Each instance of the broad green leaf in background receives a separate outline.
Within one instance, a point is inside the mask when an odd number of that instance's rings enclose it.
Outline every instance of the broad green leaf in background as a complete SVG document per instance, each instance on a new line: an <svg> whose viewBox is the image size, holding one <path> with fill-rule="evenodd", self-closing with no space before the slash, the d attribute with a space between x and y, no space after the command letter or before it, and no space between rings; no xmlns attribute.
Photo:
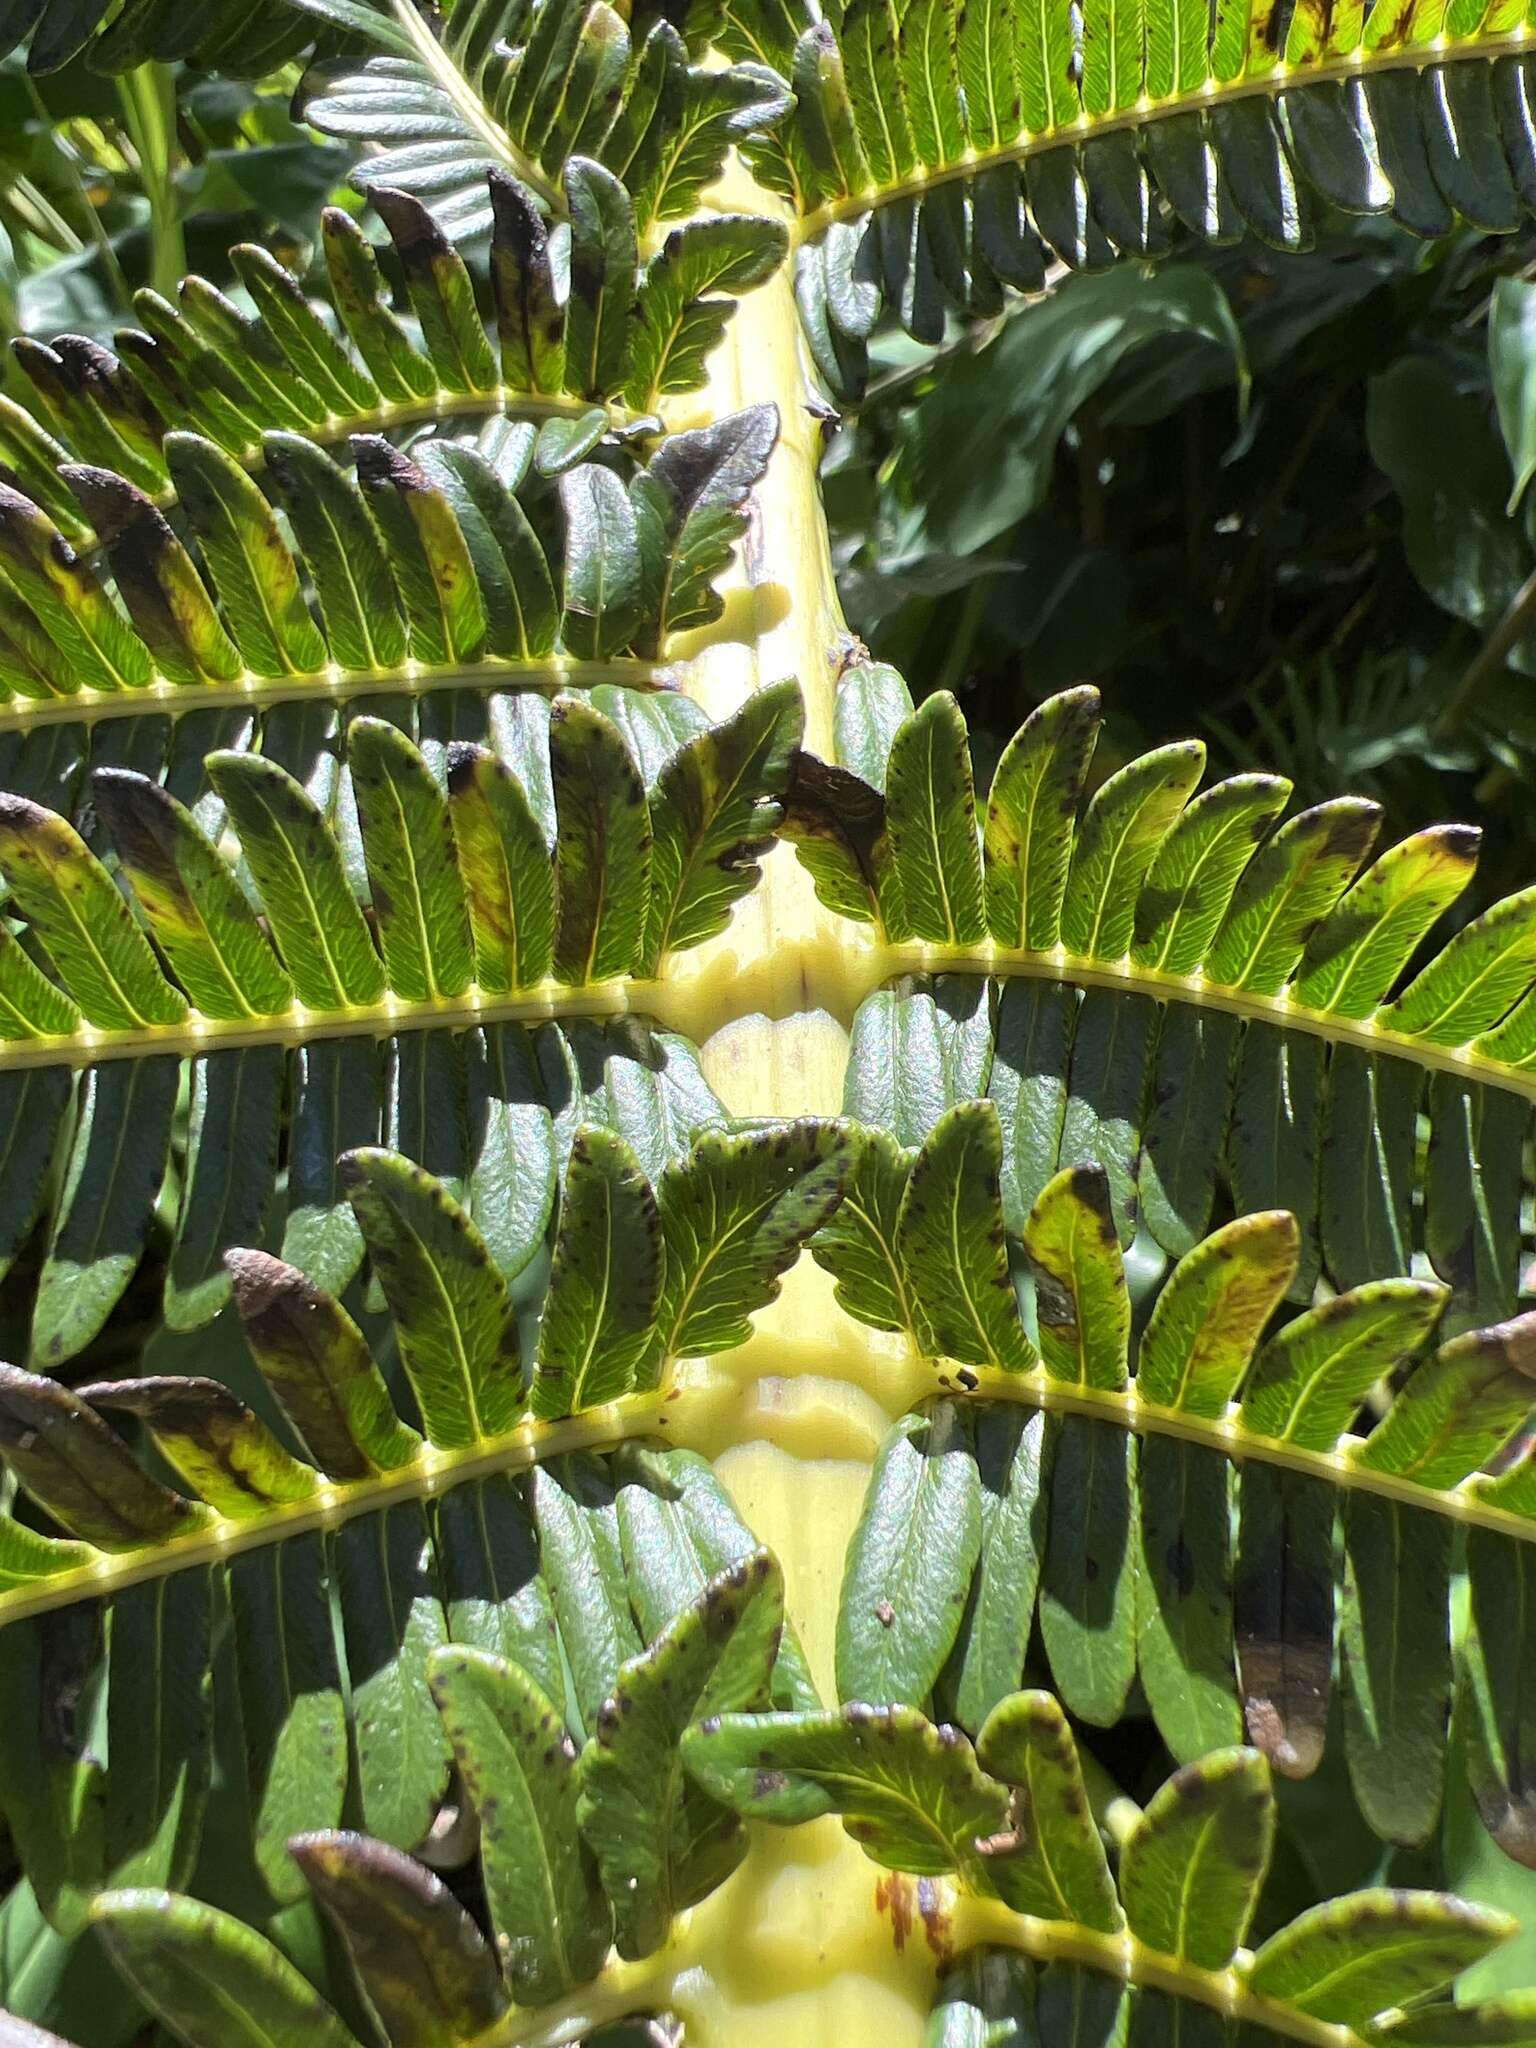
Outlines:
<svg viewBox="0 0 1536 2048"><path fill-rule="evenodd" d="M973 553L1042 502L1060 437L1073 414L1134 350L1171 334L1195 334L1230 355L1240 404L1246 399L1247 369L1241 334L1226 295L1208 274L1196 268L1165 269L1148 278L1129 266L1097 276L1073 277L1026 320L1009 323L990 348L952 363L932 399L903 418L892 482L906 503L921 507L930 544L961 556Z"/></svg>

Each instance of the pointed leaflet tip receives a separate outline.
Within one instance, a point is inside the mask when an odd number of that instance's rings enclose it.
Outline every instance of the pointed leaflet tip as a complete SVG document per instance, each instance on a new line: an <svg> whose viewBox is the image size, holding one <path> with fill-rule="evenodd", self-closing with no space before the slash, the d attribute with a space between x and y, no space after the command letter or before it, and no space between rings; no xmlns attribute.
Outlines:
<svg viewBox="0 0 1536 2048"><path fill-rule="evenodd" d="M495 2024L506 2003L485 1939L448 1887L413 1857L359 1832L313 1832L291 1838L287 1847L315 1897L339 1932L366 1994L392 2042L464 2041Z"/></svg>
<svg viewBox="0 0 1536 2048"><path fill-rule="evenodd" d="M420 1436L401 1420L361 1332L340 1304L293 1267L262 1251L238 1247L223 1254L245 1340L263 1376L309 1453L331 1479L355 1480L411 1462L420 1447Z"/></svg>

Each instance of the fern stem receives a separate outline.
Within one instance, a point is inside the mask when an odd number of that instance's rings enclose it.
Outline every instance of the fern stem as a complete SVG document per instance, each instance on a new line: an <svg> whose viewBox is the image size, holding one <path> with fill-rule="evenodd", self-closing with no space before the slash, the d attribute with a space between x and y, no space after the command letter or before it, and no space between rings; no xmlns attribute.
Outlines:
<svg viewBox="0 0 1536 2048"><path fill-rule="evenodd" d="M1502 671L1511 653L1536 621L1536 571L1532 572L1516 592L1498 625L1466 669L1434 723L1432 733L1436 739L1444 739L1459 730L1485 684Z"/></svg>
<svg viewBox="0 0 1536 2048"><path fill-rule="evenodd" d="M426 1501L476 1479L519 1472L568 1452L609 1449L627 1440L665 1430L675 1390L630 1399L555 1422L526 1421L507 1434L464 1450L444 1451L427 1446L409 1465L346 1486L327 1481L307 1500L272 1506L245 1520L214 1515L192 1533L158 1542L151 1550L99 1554L97 1560L31 1583L0 1588L0 1627L89 1598L106 1598L139 1584L210 1565L317 1530L329 1531L403 1501Z"/></svg>
<svg viewBox="0 0 1536 2048"><path fill-rule="evenodd" d="M1058 982L1180 1002L1288 1030L1295 1030L1367 1053L1402 1058L1426 1069L1497 1087L1524 1099L1536 1102L1536 1069L1517 1068L1459 1047L1436 1045L1364 1019L1351 1019L1306 1007L1285 994L1265 995L1208 982L1201 975L1179 976L1137 966L1127 959L1113 962L1088 960L1060 948L1029 954L988 943L964 948L916 942L884 945L873 984L905 973L961 973Z"/></svg>
<svg viewBox="0 0 1536 2048"><path fill-rule="evenodd" d="M151 283L158 293L173 300L187 268L185 242L172 173L176 116L175 90L169 70L153 63L140 65L118 78L118 95L138 163L139 176L149 206L151 251Z"/></svg>
<svg viewBox="0 0 1536 2048"><path fill-rule="evenodd" d="M1045 1921L1019 1914L997 1901L956 1892L953 1903L955 1944L962 1950L982 1945L1012 1948L1038 1961L1080 1964L1132 1986L1159 1991L1215 2009L1230 2020L1323 2048L1353 2048L1360 2038L1351 2028L1319 2020L1290 2006L1249 1992L1234 1971L1206 1972L1172 1956L1149 1949L1130 1934L1106 1935L1076 1924Z"/></svg>
<svg viewBox="0 0 1536 2048"><path fill-rule="evenodd" d="M111 692L86 687L69 696L44 699L14 699L0 706L0 732L32 729L38 726L222 708L262 708L291 701L351 701L384 694L418 696L438 689L465 688L518 690L552 696L565 689L588 689L605 682L649 691L675 687L672 667L621 656L605 661L584 661L553 656L528 661L487 657L476 663L439 666L407 662L396 668L365 672L332 667L307 675L260 676L249 672L230 682L183 684L161 679L137 688Z"/></svg>
<svg viewBox="0 0 1536 2048"><path fill-rule="evenodd" d="M1201 87L1161 102L1140 101L1111 115L1080 115L1074 122L1037 134L1021 134L1014 142L984 150L966 149L955 161L831 200L802 214L791 226L794 247L814 240L837 222L860 219L875 207L923 198L934 189L1003 165L1018 164L1068 144L1252 98L1274 96L1291 86L1406 70L1417 72L1461 60L1491 64L1502 56L1530 53L1536 30L1523 21L1501 37L1482 37L1458 46L1440 35L1425 43L1381 52L1360 48L1340 56L1295 67L1279 61L1262 74L1224 82L1208 81Z"/></svg>
<svg viewBox="0 0 1536 2048"><path fill-rule="evenodd" d="M615 401L604 402L528 391L500 384L476 391L438 390L427 396L383 403L369 410L347 415L332 414L308 430L308 438L329 450L355 434L395 435L413 427L454 420L485 420L499 415L530 421L583 418L595 410L605 411L612 431L633 431L654 415L637 413ZM258 443L229 451L249 472L258 473L266 466L265 451ZM178 503L175 490L167 488L153 500L164 511Z"/></svg>
<svg viewBox="0 0 1536 2048"><path fill-rule="evenodd" d="M1097 1389L1053 1380L1041 1369L1020 1375L969 1367L965 1395L972 1399L1012 1401L1033 1409L1085 1417L1144 1435L1165 1436L1221 1452L1237 1465L1250 1460L1321 1480L1337 1491L1367 1493L1470 1527L1488 1530L1527 1543L1536 1542L1536 1521L1476 1496L1477 1475L1448 1489L1432 1489L1399 1474L1376 1470L1358 1463L1356 1453L1366 1440L1346 1434L1330 1451L1315 1450L1258 1435L1241 1427L1238 1405L1232 1403L1221 1417L1204 1418L1142 1401L1133 1385L1124 1390ZM935 1392L954 1399L958 1391L950 1375L938 1370Z"/></svg>

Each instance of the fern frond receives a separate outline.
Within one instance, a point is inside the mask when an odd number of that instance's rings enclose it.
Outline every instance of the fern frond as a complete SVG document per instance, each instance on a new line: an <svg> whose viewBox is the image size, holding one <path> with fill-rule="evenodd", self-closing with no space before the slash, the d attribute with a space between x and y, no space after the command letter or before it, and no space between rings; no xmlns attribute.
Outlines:
<svg viewBox="0 0 1536 2048"><path fill-rule="evenodd" d="M563 0L500 0L439 15L411 0L360 0L346 9L346 23L382 46L385 54L326 66L305 98L305 118L324 132L379 148L354 174L365 193L390 185L428 202L442 230L458 242L485 234L493 224L485 190L487 171L508 173L556 214L574 216L560 173L573 158L593 159L629 196L634 224L643 238L657 223L687 214L721 171L729 148L775 124L791 105L786 83L765 67L750 63L707 68L691 62L686 40L664 16L633 45L626 11ZM322 22L340 19L332 0L292 0Z"/></svg>
<svg viewBox="0 0 1536 2048"><path fill-rule="evenodd" d="M1536 1381L1536 1315L1455 1336L1427 1357L1450 1290L1423 1280L1382 1279L1339 1293L1264 1338L1297 1268L1298 1225L1284 1210L1239 1217L1190 1251L1172 1271L1134 1345L1126 1272L1102 1169L1069 1166L1049 1181L1026 1215L1018 1250L1029 1332L1009 1273L997 1110L981 1099L948 1110L914 1154L870 1133L843 1205L812 1247L854 1317L899 1334L977 1401L941 1399L900 1423L880 1454L846 1568L838 1630L837 1681L843 1698L928 1705L972 1731L1021 1680L1036 1614L1056 1690L1071 1710L1102 1726L1118 1721L1137 1678L1160 1733L1181 1762L1247 1736L1289 1777L1309 1776L1323 1758L1338 1611L1345 1750L1362 1812L1388 1840L1422 1844L1438 1823L1453 1680L1450 1613L1453 1536L1464 1529L1473 1614L1462 1641L1473 1788L1489 1829L1510 1855L1536 1866L1520 1728L1499 1706L1531 1682L1531 1644L1501 1624L1502 1604L1536 1567L1536 1497L1529 1455L1498 1469L1524 1434ZM1374 1388L1391 1383L1397 1392L1366 1435L1352 1434ZM903 1327L893 1310L897 1278L919 1310Z"/></svg>
<svg viewBox="0 0 1536 2048"><path fill-rule="evenodd" d="M665 958L720 931L771 839L802 713L793 684L764 691L720 726L680 697L501 700L479 745L461 737L427 757L392 723L357 718L348 729L350 795L332 819L272 756L224 751L207 757L221 828L240 851L237 870L188 808L145 775L100 767L91 785L129 896L64 819L21 797L0 797L0 865L26 927L0 938L6 1185L0 1256L9 1267L43 1221L48 1236L32 1327L32 1356L54 1367L96 1339L166 1220L172 1227L163 1311L172 1328L201 1328L228 1298L221 1252L259 1236L286 1155L289 1256L338 1291L352 1278L362 1251L335 1186L332 1160L341 1143L389 1143L495 1198L520 1124L565 1101L570 1063L617 1057L656 1074L635 1104L713 1102L682 1045L613 1025L572 1023L568 1042L541 1016L628 1008L627 976L656 977ZM654 1145L630 1122L624 1135L655 1168ZM184 1148L172 1140L183 1099L189 1114Z"/></svg>
<svg viewBox="0 0 1536 2048"><path fill-rule="evenodd" d="M598 1972L612 1940L612 1920L590 1875L579 1883L585 1925L543 1921L513 1858L530 1817L511 1774L487 1786L483 1768L508 1759L480 1753L503 1713L533 1719L565 1768L589 1737L609 1749L608 1701L644 1667L672 1675L676 1641L711 1616L717 1657L730 1641L720 1608L769 1597L774 1624L754 1639L752 1676L729 1703L804 1707L817 1701L794 1630L784 1627L777 1571L701 1458L635 1439L610 1452L590 1448L656 1426L655 1401L577 1423L524 1429L472 1457L434 1458L420 1447L371 1479L342 1486L308 1471L329 1511L296 1505L286 1527L271 1505L246 1495L243 1517L171 1538L171 1555L115 1555L94 1588L77 1574L72 1606L0 1630L0 1683L10 1731L0 1767L13 1839L45 1913L62 1932L78 1929L103 1887L185 1883L205 1819L212 1716L239 1715L245 1727L245 1836L223 1843L224 1895L264 1901L269 1912L302 1896L316 1876L316 1836L354 1814L403 1868L448 1799L454 1761L480 1816L491 1914L516 1939L502 1949L520 2002L552 2000ZM296 1421L350 1402L362 1445L363 1388L348 1378L334 1303L319 1338L310 1331L320 1298L281 1300L293 1276L248 1275L258 1356ZM102 1403L137 1411L183 1466L212 1446L229 1474L268 1475L253 1449L255 1419L222 1390L196 1380L101 1388ZM134 1463L92 1411L75 1403L70 1431L82 1446L72 1506L99 1480L122 1505ZM71 1397L9 1374L3 1398L9 1417L33 1412L45 1443ZM680 1845L636 1904L668 1921L667 1890L696 1883L701 1869ZM727 1875L745 1848L742 1830L720 1815L705 1890ZM659 1831L686 1790L676 1751L680 1720L667 1741L673 1787L646 1792ZM566 1786L564 1842L548 1843L548 1809L529 1838L576 1860L574 1791ZM233 1657L212 1658L211 1613L233 1634ZM158 1686L175 1724L140 1713ZM148 1647L161 1628L176 1654L162 1661ZM537 1780L524 1792L538 1813L545 1797ZM504 1828L491 1808L491 1790L504 1796ZM388 1409L380 1380L371 1413ZM99 1712L107 1741L89 1740Z"/></svg>
<svg viewBox="0 0 1536 2048"><path fill-rule="evenodd" d="M117 353L81 336L61 336L52 347L23 337L13 349L33 388L35 412L0 398L0 464L76 546L90 540L95 513L71 485L70 462L114 471L164 509L175 503L184 483L168 434L193 431L247 470L270 465L272 437L296 434L330 447L359 435L401 436L424 428L516 417L542 423L514 474L561 475L609 435L631 438L660 431L653 412L663 398L695 388L740 296L777 269L786 243L782 224L746 215L721 215L677 228L648 262L640 263L628 200L606 171L575 160L567 181L580 198L570 229L569 286L557 282L545 224L513 180L494 176L487 191L496 218L490 257L496 304L496 340L487 333L466 266L423 206L406 193L380 188L376 195L405 278L414 335L392 308L375 253L349 215L329 209L322 223L332 302L322 310L265 250L242 244L232 258L255 311L251 316L198 276L184 280L176 305L147 289L136 300L144 328L119 333Z"/></svg>
<svg viewBox="0 0 1536 2048"><path fill-rule="evenodd" d="M546 430L499 420L476 437L419 439L408 456L381 436L353 436L354 476L304 435L274 430L261 444L270 497L214 442L186 432L167 436L164 452L183 504L185 539L141 488L116 470L67 464L59 472L103 544L105 566L76 550L43 506L0 482L0 582L12 600L0 625L0 727L197 707L207 710L424 692L461 684L542 691L612 681L653 688L665 679L657 666L673 633L718 617L724 605L712 588L745 524L740 508L767 464L778 422L766 406L657 443L647 467L623 479L612 467L582 461L591 439L559 443L556 491L537 473Z"/></svg>
<svg viewBox="0 0 1536 2048"><path fill-rule="evenodd" d="M1060 1705L1048 1692L1024 1691L1001 1700L973 1741L907 1707L851 1705L838 1712L721 1715L686 1732L683 1755L700 1786L744 1815L789 1827L832 1812L878 1866L949 1883L960 1962L939 2011L975 2006L1004 2025L1021 2009L1044 2048L1088 2038L1145 2040L1170 2034L1222 2041L1231 2022L1260 2036L1312 2041L1390 2038L1402 2007L1445 1993L1455 1976L1514 1930L1508 1917L1434 1893L1378 1890L1348 1894L1303 1912L1251 1952L1242 1947L1274 1852L1275 1804L1265 1759L1250 1749L1221 1748L1167 1780L1129 1829L1113 1876L1086 1796L1076 1744ZM939 2031L929 2041L968 2038ZM1046 1965L1037 1979L1026 1957Z"/></svg>
<svg viewBox="0 0 1536 2048"><path fill-rule="evenodd" d="M1238 1211L1284 1207L1299 1217L1303 1245L1293 1298L1306 1302L1322 1269L1338 1289L1409 1271L1420 1252L1455 1290L1459 1326L1512 1314L1518 1287L1522 1153L1536 1081L1536 891L1522 890L1472 920L1417 969L1425 938L1473 877L1478 833L1452 824L1420 831L1367 864L1377 832L1377 807L1353 798L1323 804L1276 825L1290 791L1283 778L1241 774L1194 796L1204 752L1195 742L1164 747L1119 769L1078 816L1097 724L1097 693L1079 689L1042 705L1002 754L979 830L963 717L944 692L916 709L894 671L868 666L841 686L837 767L801 768L785 820L828 903L875 926L885 940L871 967L959 971L872 998L857 1024L847 1106L912 1146L928 1136L923 1060L935 1033L970 1047L965 1085L946 1082L945 1104L991 1092L1001 1113L1009 1227L1014 1233L1058 1167L1095 1162L1107 1172L1119 1241L1128 1245L1140 1221L1164 1252L1181 1257L1203 1236L1224 1183ZM1419 1116L1430 1120L1428 1151L1416 1143ZM906 1075L895 1052L911 1034Z"/></svg>
<svg viewBox="0 0 1536 2048"><path fill-rule="evenodd" d="M1077 268L1166 253L1180 229L1218 243L1252 233L1281 250L1308 247L1313 193L1348 212L1388 212L1416 234L1442 236L1460 215L1486 231L1511 232L1536 200L1536 147L1527 25L1509 10L1462 14L1434 0L1322 10L1304 4L1203 6L1195 0L1144 10L1110 0L1074 7L995 0L961 9L940 0L899 8L878 0L821 8L803 0L772 9L730 0L724 46L793 80L796 108L781 133L754 145L761 171L799 207L799 296L819 362L836 385L859 385L865 342L883 303L918 340L939 341L949 312L995 313L1007 291L1042 290L1048 255Z"/></svg>

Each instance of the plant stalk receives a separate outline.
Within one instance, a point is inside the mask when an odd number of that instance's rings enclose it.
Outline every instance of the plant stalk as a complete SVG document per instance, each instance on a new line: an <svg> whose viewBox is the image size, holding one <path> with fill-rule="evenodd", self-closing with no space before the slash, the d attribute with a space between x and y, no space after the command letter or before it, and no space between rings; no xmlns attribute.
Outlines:
<svg viewBox="0 0 1536 2048"><path fill-rule="evenodd" d="M174 302L178 287L187 270L185 239L174 184L176 136L176 104L174 80L169 68L148 62L121 76L116 83L124 120L138 162L139 174L149 208L151 245L150 283L157 292Z"/></svg>

